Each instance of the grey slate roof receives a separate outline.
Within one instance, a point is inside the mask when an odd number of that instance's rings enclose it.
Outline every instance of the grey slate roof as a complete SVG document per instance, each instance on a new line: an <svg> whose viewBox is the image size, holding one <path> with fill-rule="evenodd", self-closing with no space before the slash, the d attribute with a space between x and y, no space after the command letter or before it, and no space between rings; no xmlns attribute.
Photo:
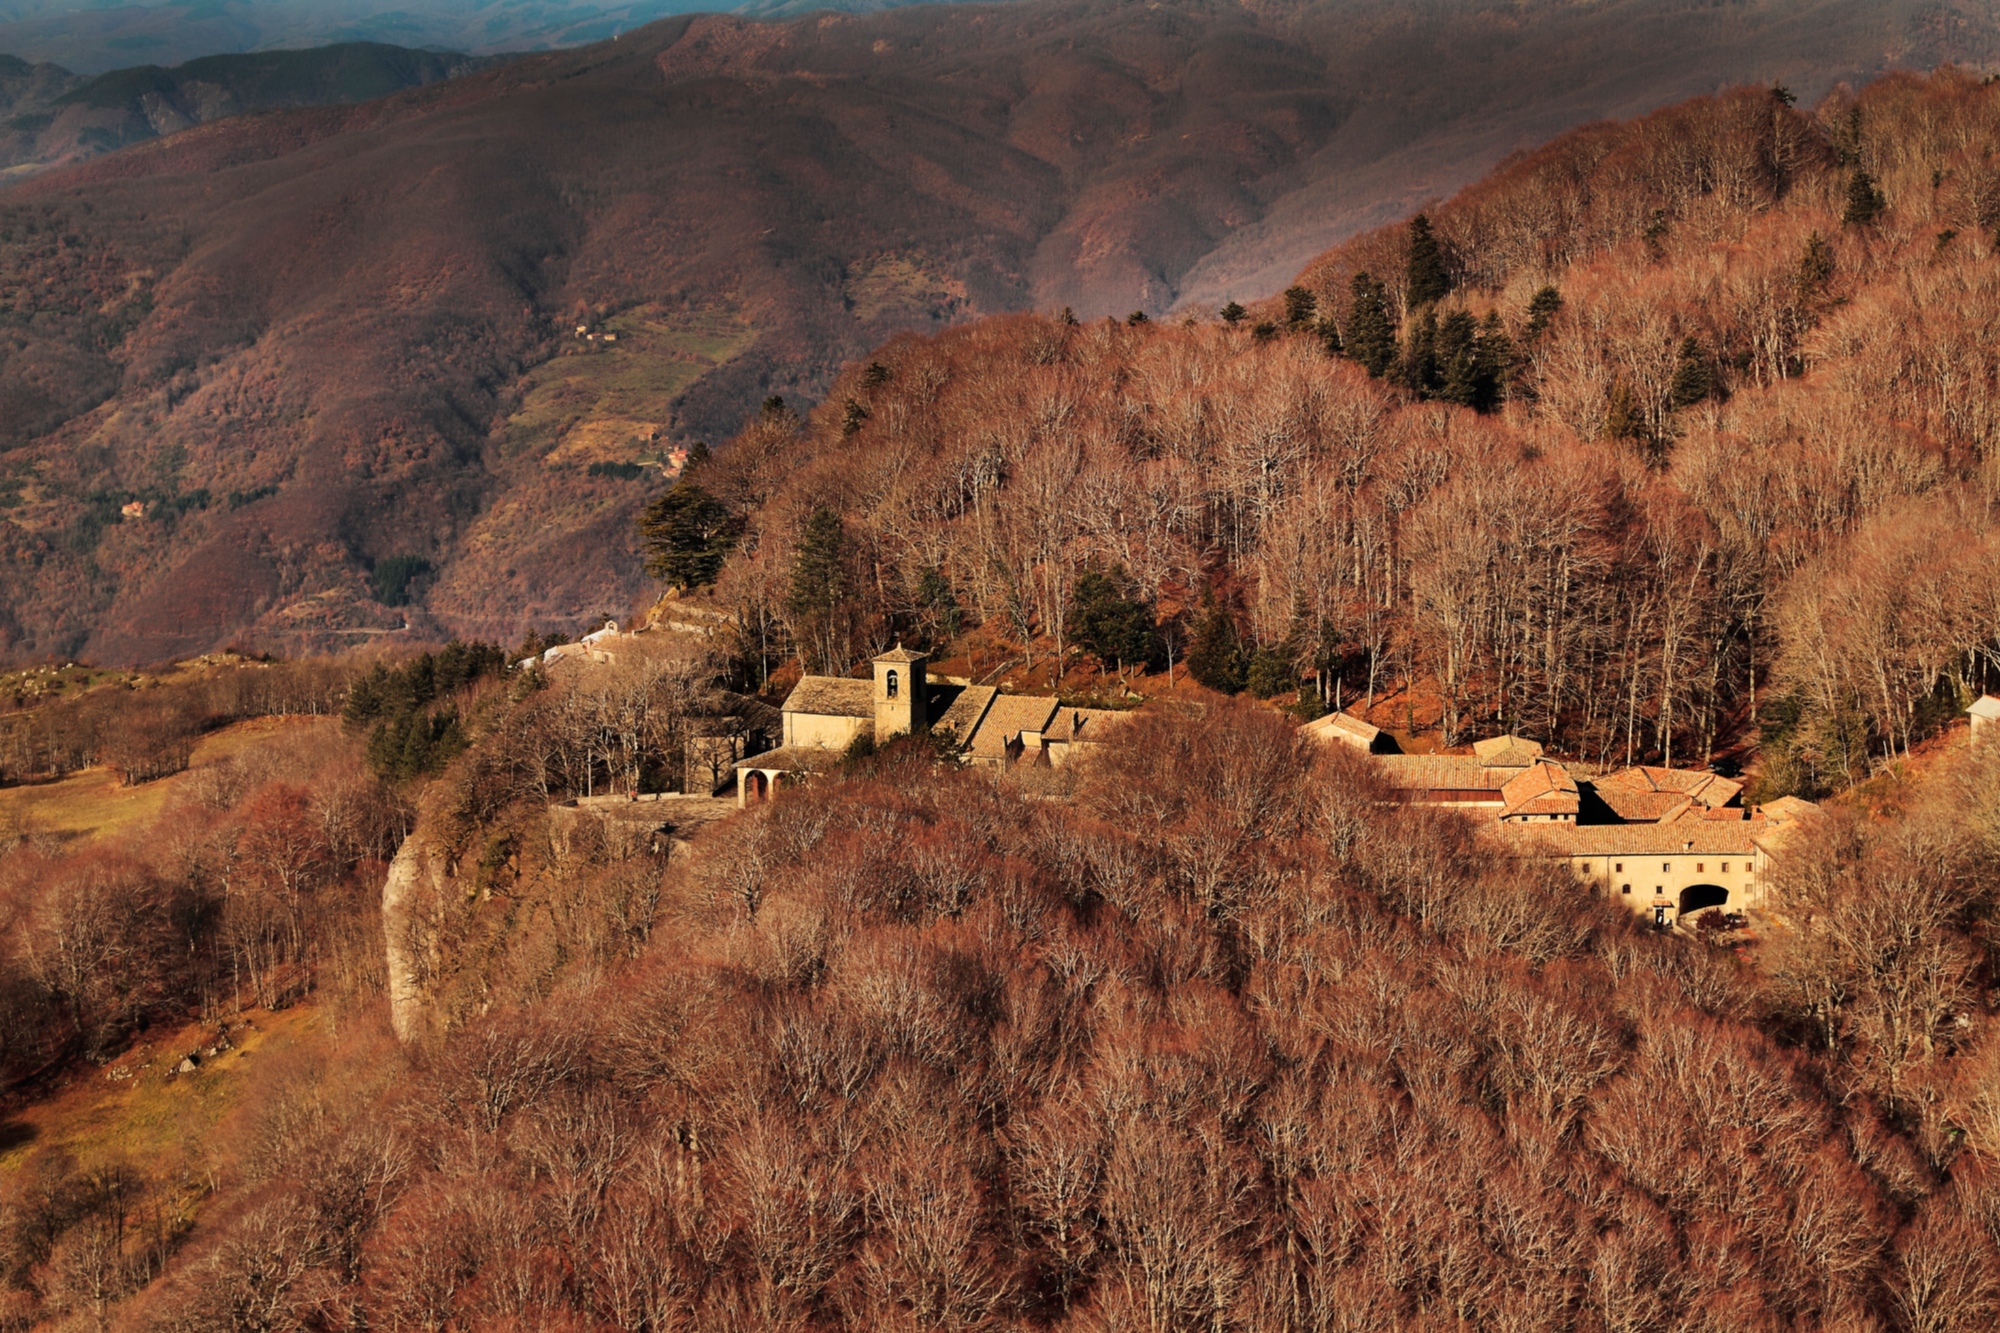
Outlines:
<svg viewBox="0 0 2000 1333"><path fill-rule="evenodd" d="M1057 700L1048 696L1000 695L992 701L971 738L970 752L983 756L1001 756L1022 731L1042 731L1051 723L1057 710Z"/></svg>
<svg viewBox="0 0 2000 1333"><path fill-rule="evenodd" d="M827 716L874 718L874 681L806 675L799 681L782 706L782 712Z"/></svg>
<svg viewBox="0 0 2000 1333"><path fill-rule="evenodd" d="M789 746L767 751L738 761L731 765L731 771L744 770L774 772L802 772L815 773L828 771L839 765L845 757L841 751L802 746Z"/></svg>
<svg viewBox="0 0 2000 1333"><path fill-rule="evenodd" d="M995 687L974 685L964 687L932 724L934 730L949 731L962 746L969 741L998 692Z"/></svg>

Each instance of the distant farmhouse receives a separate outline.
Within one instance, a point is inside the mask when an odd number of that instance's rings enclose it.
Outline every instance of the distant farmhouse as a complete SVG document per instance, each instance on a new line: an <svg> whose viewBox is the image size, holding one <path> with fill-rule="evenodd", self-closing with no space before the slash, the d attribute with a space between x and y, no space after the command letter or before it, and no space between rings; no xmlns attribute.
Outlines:
<svg viewBox="0 0 2000 1333"><path fill-rule="evenodd" d="M1742 785L1714 773L1644 766L1628 768L1597 778L1577 777L1534 741L1510 735L1479 741L1470 755L1384 755L1384 738L1365 722L1335 714L1306 725L1304 732L1328 744L1342 744L1373 754L1382 777L1404 802L1453 808L1491 821L1490 833L1530 851L1568 861L1575 872L1663 928L1710 907L1762 907L1767 899L1771 856L1819 812L1816 805L1790 797L1748 808L1741 801Z"/></svg>
<svg viewBox="0 0 2000 1333"><path fill-rule="evenodd" d="M739 805L769 798L783 781L800 781L835 767L858 738L867 737L879 746L899 736L930 733L966 764L997 769L1020 765L1063 766L1096 742L1127 715L1118 711L1061 706L1054 697L1006 694L993 687L938 679L927 674L928 656L900 646L873 659L873 679L804 676L782 705L782 745L735 763Z"/></svg>

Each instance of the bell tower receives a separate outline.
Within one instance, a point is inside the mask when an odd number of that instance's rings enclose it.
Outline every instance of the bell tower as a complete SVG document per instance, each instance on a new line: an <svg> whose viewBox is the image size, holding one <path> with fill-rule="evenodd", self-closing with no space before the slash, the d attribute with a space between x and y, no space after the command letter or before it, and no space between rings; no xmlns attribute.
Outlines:
<svg viewBox="0 0 2000 1333"><path fill-rule="evenodd" d="M885 744L895 736L916 734L928 729L926 673L927 655L903 648L899 643L896 648L873 659L875 685L874 692L875 738L878 745Z"/></svg>

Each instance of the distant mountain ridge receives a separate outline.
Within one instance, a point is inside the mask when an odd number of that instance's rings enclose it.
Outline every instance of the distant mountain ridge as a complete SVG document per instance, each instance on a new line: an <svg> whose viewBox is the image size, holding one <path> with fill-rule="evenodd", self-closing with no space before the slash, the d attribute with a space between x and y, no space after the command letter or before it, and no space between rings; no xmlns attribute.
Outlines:
<svg viewBox="0 0 2000 1333"><path fill-rule="evenodd" d="M50 64L29 65L12 56L0 56L0 170L71 162L224 117L248 112L366 101L489 66L501 57L478 57L352 41L305 50L205 56L171 68L146 64L85 78Z"/></svg>
<svg viewBox="0 0 2000 1333"><path fill-rule="evenodd" d="M412 0L401 4L364 0L205 0L201 3L129 4L82 8L50 0L7 0L0 4L0 51L92 75L142 62L171 65L206 56L359 42L487 54L553 50L608 39L666 17L704 10L724 10L750 17L777 18L817 11L862 12L886 7L900 0L745 0L737 4L681 0L634 0L591 3L587 0L540 0L532 5L509 0Z"/></svg>
<svg viewBox="0 0 2000 1333"><path fill-rule="evenodd" d="M367 102L218 119L0 189L0 624L0 653L147 662L236 640L297 651L399 628L507 637L621 610L645 589L631 522L672 444L726 438L770 396L807 404L888 338L994 312L1070 307L1079 318L1189 310L1272 294L1329 244L1448 192L1560 128L1741 81L1784 81L1804 99L1891 67L2000 56L1994 4L1765 0L1711 7L1639 3L1408 6L1375 0L1263 5L1028 0L758 23L730 16L676 17L594 47L530 57ZM373 573L384 560L415 571L406 607L379 603Z"/></svg>

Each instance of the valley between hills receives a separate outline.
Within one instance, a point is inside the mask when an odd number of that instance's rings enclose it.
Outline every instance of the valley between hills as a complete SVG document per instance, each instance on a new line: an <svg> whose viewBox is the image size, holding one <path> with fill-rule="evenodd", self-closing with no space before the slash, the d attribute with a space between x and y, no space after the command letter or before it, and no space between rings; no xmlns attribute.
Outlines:
<svg viewBox="0 0 2000 1333"><path fill-rule="evenodd" d="M646 587L631 521L660 486L659 445L721 444L772 396L802 409L885 339L1015 310L1209 315L1227 299L1269 296L1330 243L1395 218L1573 123L1645 109L1730 83L1784 81L1807 100L1891 68L1993 59L1996 27L1987 7L1849 3L1437 5L1420 25L1387 3L1127 6L1037 3L930 7L770 22L676 17L589 47L523 58L368 101L219 118L7 185L0 200L0 650L15 660L160 661L232 643L299 653L402 632L510 637L529 626L570 631L630 606ZM646 328L644 337L579 343L578 329ZM598 404L590 386L607 377L628 385Z"/></svg>
<svg viewBox="0 0 2000 1333"><path fill-rule="evenodd" d="M645 48L514 62L366 104L217 122L28 181L0 212L15 324L10 553L16 645L54 616L104 656L0 673L0 1320L19 1330L897 1330L1982 1333L2000 1309L2000 155L2000 80L1953 65L1813 96L1763 79L1553 136L1442 198L1316 250L1257 292L1210 309L1090 307L1136 252L1079 241L1061 305L1010 307L1088 190L1042 195L1073 120L951 177L934 158L823 174L834 79L793 74L806 29L691 21ZM836 267L802 240L902 179L909 226L992 219L1017 269L906 244ZM496 140L492 103L542 111L579 88L633 186L529 113ZM633 136L665 61L684 112L743 136L699 144ZM236 623L304 647L125 665ZM731 182L735 211L668 216L662 200L697 168ZM878 114L963 146L902 84ZM643 616L564 618L630 587Z"/></svg>

